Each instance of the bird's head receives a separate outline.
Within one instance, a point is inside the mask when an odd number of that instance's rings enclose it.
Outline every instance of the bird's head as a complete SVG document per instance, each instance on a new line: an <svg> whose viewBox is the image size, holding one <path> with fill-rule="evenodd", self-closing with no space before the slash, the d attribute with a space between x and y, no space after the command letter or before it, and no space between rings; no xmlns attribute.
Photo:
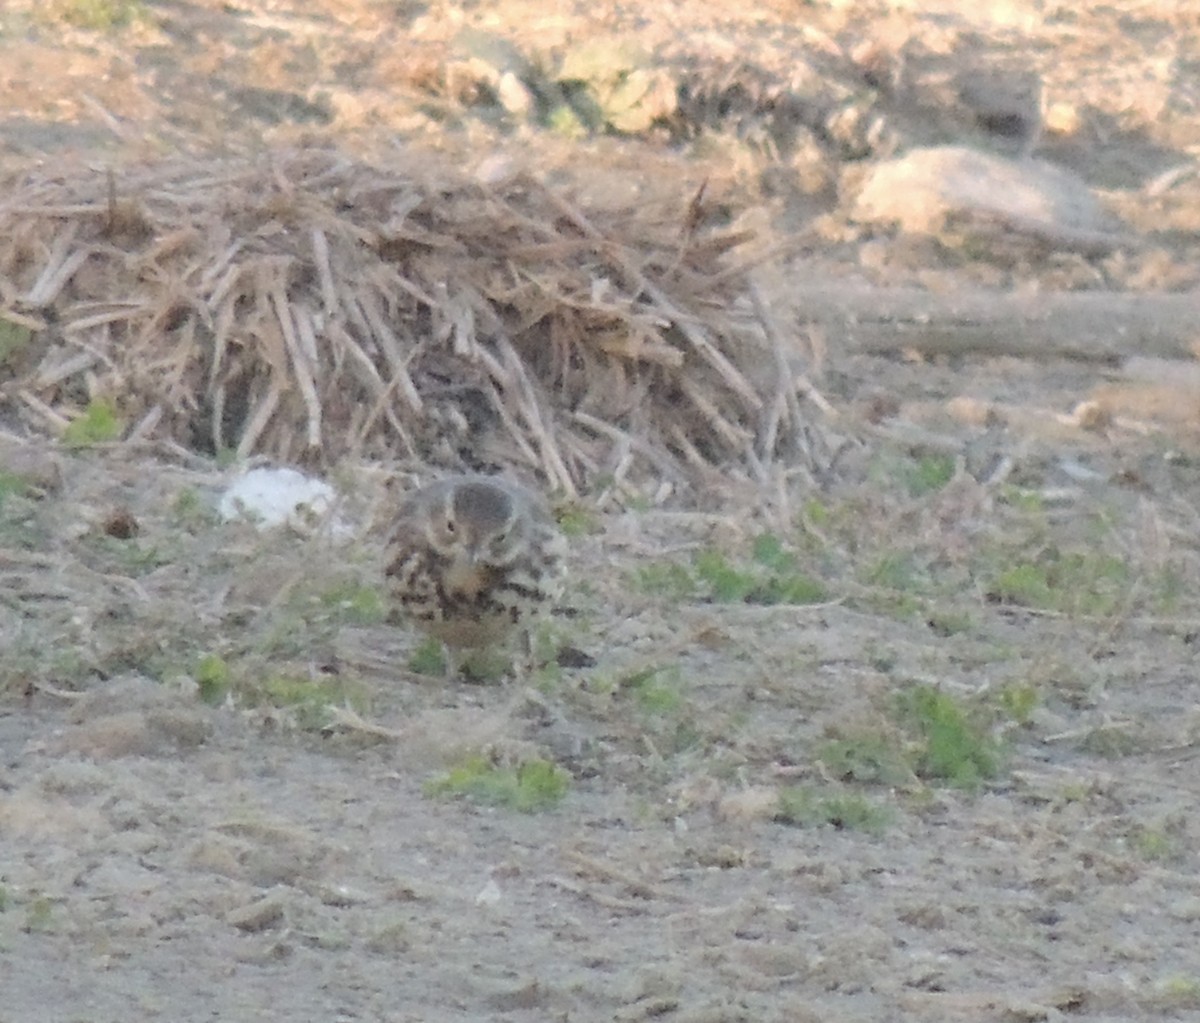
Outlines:
<svg viewBox="0 0 1200 1023"><path fill-rule="evenodd" d="M449 488L439 510L435 512L430 526L432 546L457 560L460 556L469 565L507 566L517 556L520 542L519 532L520 518L516 504L511 494L502 486L486 480L463 480Z"/></svg>

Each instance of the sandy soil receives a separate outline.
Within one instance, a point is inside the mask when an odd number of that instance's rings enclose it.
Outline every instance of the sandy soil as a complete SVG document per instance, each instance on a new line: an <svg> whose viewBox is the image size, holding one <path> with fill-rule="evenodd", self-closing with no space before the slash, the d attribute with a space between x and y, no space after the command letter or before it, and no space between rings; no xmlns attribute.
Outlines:
<svg viewBox="0 0 1200 1023"><path fill-rule="evenodd" d="M812 371L854 443L827 482L726 513L643 507L586 514L575 542L568 607L547 638L587 656L506 684L447 683L406 669L415 639L378 609L378 528L388 500L379 468L348 465L335 474L352 528L348 536L220 523L212 509L231 472L169 448L68 451L48 441L0 445L0 1020L828 1020L1200 1019L1200 715L1195 694L1200 486L1196 393L1186 354L1131 382L1118 366L1045 359L870 357L829 345ZM546 52L584 35L633 30L668 57L694 51L762 77L739 125L760 119L774 144L699 151L720 187L808 240L789 274L850 274L871 285L1149 291L1195 286L1199 38L1194 5L1114 3L1089 11L1012 2L967 19L960 5L757 5L738 15L699 2L541 14L541 4L293 3L148 3L144 20L99 34L18 7L0 16L0 159L7 166L75 167L321 137L377 159L395 144L432 145L468 159L564 144L474 111L466 100L481 71L457 50L464 24ZM1040 154L1082 174L1139 240L1105 256L959 253L848 226L842 197L870 162L914 142L989 141L951 86L955 75L980 68L1039 72L1050 112ZM897 708L921 686L947 693L979 719L999 765L978 785L953 785L920 763L921 736ZM698 550L751 566L753 537L766 532L827 592L816 605L718 601L692 575ZM538 814L428 792L428 781L479 752L501 766L548 758L571 775L566 798ZM827 811L788 822L778 799L787 790L851 798L866 820ZM684 143L657 137L578 146L625 169ZM779 128L771 90L807 76L822 107ZM865 106L850 87L856 67L892 84ZM228 668L228 699L204 700L204 663ZM1006 574L1031 565L1043 592ZM868 740L898 757L871 762ZM679 565L688 585L658 585Z"/></svg>

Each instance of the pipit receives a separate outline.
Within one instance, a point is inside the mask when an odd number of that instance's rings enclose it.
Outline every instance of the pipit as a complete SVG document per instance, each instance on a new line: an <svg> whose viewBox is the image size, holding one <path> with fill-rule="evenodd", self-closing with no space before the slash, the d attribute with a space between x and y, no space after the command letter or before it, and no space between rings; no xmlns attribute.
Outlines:
<svg viewBox="0 0 1200 1023"><path fill-rule="evenodd" d="M500 478L481 475L460 475L438 481L413 492L399 508L387 553L386 575L402 616L445 645L447 674L456 674L458 655L464 651L492 651L508 643L514 634L520 634L529 653L529 628L539 615L549 610L562 594L564 542L542 498L521 485Z"/></svg>

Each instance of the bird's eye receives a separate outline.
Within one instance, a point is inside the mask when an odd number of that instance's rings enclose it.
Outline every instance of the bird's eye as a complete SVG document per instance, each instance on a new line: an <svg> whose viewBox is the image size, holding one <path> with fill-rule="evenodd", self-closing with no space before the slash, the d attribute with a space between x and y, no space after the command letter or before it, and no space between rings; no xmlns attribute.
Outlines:
<svg viewBox="0 0 1200 1023"><path fill-rule="evenodd" d="M447 518L445 524L445 529L447 533L453 535L456 530L456 525L453 518Z"/></svg>

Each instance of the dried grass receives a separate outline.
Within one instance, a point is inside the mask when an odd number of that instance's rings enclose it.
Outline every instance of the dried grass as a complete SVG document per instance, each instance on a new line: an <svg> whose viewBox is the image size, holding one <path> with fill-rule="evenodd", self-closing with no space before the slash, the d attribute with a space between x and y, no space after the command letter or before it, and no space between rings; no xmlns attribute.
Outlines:
<svg viewBox="0 0 1200 1023"><path fill-rule="evenodd" d="M415 153L384 170L333 152L309 149L255 159L166 164L112 174L28 178L10 188L0 208L0 318L35 329L30 342L7 357L11 378L0 387L0 401L26 429L56 432L100 394L117 402L131 437L159 436L207 452L263 453L285 461L328 463L344 456L406 459L452 467L525 466L567 492L600 475L640 474L681 487L721 472L762 478L774 464L814 468L813 397L749 286L749 258L737 253L748 234L730 228L705 230L699 202L611 201L584 209L524 172L484 184Z"/></svg>

